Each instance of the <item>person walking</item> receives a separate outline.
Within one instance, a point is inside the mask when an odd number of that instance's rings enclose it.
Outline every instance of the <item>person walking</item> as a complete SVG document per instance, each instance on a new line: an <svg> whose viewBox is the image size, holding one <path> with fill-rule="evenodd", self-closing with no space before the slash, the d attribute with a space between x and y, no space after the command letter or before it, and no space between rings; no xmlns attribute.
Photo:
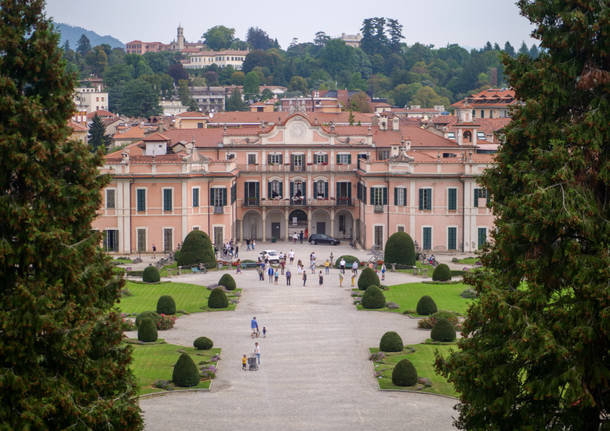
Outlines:
<svg viewBox="0 0 610 431"><path fill-rule="evenodd" d="M345 273L345 270L346 262L344 258L342 258L339 264L340 265L340 269L342 273Z"/></svg>
<svg viewBox="0 0 610 431"><path fill-rule="evenodd" d="M307 277L307 272L305 271L303 271L303 287L307 286L306 285Z"/></svg>
<svg viewBox="0 0 610 431"><path fill-rule="evenodd" d="M322 272L320 269L319 274L319 285L322 286L323 286L323 281L324 277Z"/></svg>
<svg viewBox="0 0 610 431"><path fill-rule="evenodd" d="M276 268L274 272L274 284L276 285L278 284L279 276L279 270Z"/></svg>
<svg viewBox="0 0 610 431"><path fill-rule="evenodd" d="M252 239L251 242L251 249L254 250L255 250L255 239Z"/></svg>
<svg viewBox="0 0 610 431"><path fill-rule="evenodd" d="M252 332L251 333L251 337L253 338L256 336L258 336L259 330L258 321L257 323L256 317L253 317L251 321L251 328Z"/></svg>
<svg viewBox="0 0 610 431"><path fill-rule="evenodd" d="M156 245L153 244L152 247L153 255L153 259L156 259Z"/></svg>
<svg viewBox="0 0 610 431"><path fill-rule="evenodd" d="M326 276L327 275L329 274L330 266L330 261L331 260L327 259L324 264L325 272Z"/></svg>
<svg viewBox="0 0 610 431"><path fill-rule="evenodd" d="M247 357L245 353L242 358L242 370L245 371L246 371L247 367L246 369L247 361Z"/></svg>
<svg viewBox="0 0 610 431"><path fill-rule="evenodd" d="M354 261L352 267L352 271L353 271L355 275L357 275L358 267L358 261Z"/></svg>
<svg viewBox="0 0 610 431"><path fill-rule="evenodd" d="M239 259L237 259L236 264L236 274L242 273L241 272L241 260Z"/></svg>
<svg viewBox="0 0 610 431"><path fill-rule="evenodd" d="M356 275L353 273L352 272L351 281L351 286L352 288L355 287L355 279Z"/></svg>
<svg viewBox="0 0 610 431"><path fill-rule="evenodd" d="M295 252L291 249L289 253L290 264L292 264L294 261L295 256Z"/></svg>
<svg viewBox="0 0 610 431"><path fill-rule="evenodd" d="M254 353L256 355L258 364L259 366L261 363L261 350L260 346L258 342L255 342Z"/></svg>
<svg viewBox="0 0 610 431"><path fill-rule="evenodd" d="M250 250L250 239L246 239L247 251Z"/></svg>
<svg viewBox="0 0 610 431"><path fill-rule="evenodd" d="M330 265L332 266L333 264L334 256L332 251L331 250L330 257Z"/></svg>
<svg viewBox="0 0 610 431"><path fill-rule="evenodd" d="M299 234L299 239L301 244L303 244L303 237L304 235L302 229Z"/></svg>
<svg viewBox="0 0 610 431"><path fill-rule="evenodd" d="M385 279L385 274L387 270L385 263L383 263L381 269L382 276L381 280L384 281Z"/></svg>
<svg viewBox="0 0 610 431"><path fill-rule="evenodd" d="M234 257L237 258L238 258L239 248L239 247L237 244L235 247Z"/></svg>
<svg viewBox="0 0 610 431"><path fill-rule="evenodd" d="M291 272L292 271L288 270L286 272L286 285L289 286L291 285Z"/></svg>
<svg viewBox="0 0 610 431"><path fill-rule="evenodd" d="M271 284L273 283L274 271L271 265L269 265L268 272L267 270L269 281L270 285Z"/></svg>
<svg viewBox="0 0 610 431"><path fill-rule="evenodd" d="M344 278L344 274L340 272L339 273L339 277L340 287L342 287L342 285Z"/></svg>

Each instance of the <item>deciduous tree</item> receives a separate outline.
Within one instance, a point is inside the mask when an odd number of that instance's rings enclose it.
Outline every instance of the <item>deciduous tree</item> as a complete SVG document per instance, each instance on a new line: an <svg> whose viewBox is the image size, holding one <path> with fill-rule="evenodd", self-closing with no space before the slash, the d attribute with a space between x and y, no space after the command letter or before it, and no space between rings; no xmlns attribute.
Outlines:
<svg viewBox="0 0 610 431"><path fill-rule="evenodd" d="M486 269L470 278L479 296L466 317L458 350L444 360L437 356L437 367L455 386L460 395L458 426L463 429L496 430L569 430L599 431L602 420L608 425L610 398L610 257L609 249L610 227L610 127L608 49L609 7L606 2L519 0L521 10L537 27L533 35L540 40L543 51L536 60L522 55L515 59L505 57L509 82L524 105L514 111L512 121L505 130L506 141L497 155L495 167L487 171L482 180L489 193L492 209L497 218L492 247L481 258Z"/></svg>
<svg viewBox="0 0 610 431"><path fill-rule="evenodd" d="M52 24L44 17L43 0L1 0L0 6L0 192L0 429L12 430L107 429L137 430L142 427L134 377L129 370L131 348L123 343L120 315L112 310L120 296L121 282L113 276L112 266L99 247L101 236L91 230L91 223L101 202L100 192L107 179L97 171L103 160L79 141L68 141L71 132L67 124L74 112L73 97L74 79L67 72Z"/></svg>
<svg viewBox="0 0 610 431"><path fill-rule="evenodd" d="M206 31L202 36L206 45L211 49L217 51L229 48L233 42L234 38L235 29L230 28L220 25L211 28Z"/></svg>

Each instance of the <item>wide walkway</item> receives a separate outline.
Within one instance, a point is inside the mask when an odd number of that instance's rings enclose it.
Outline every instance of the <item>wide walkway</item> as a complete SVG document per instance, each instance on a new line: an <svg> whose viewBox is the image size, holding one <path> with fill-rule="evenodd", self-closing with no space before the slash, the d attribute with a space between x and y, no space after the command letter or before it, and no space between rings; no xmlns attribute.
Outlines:
<svg viewBox="0 0 610 431"><path fill-rule="evenodd" d="M147 430L209 429L218 430L334 430L451 430L454 400L430 395L378 391L368 356L368 347L377 345L382 334L388 330L396 330L408 344L421 342L429 337L429 331L417 330L417 321L401 315L371 311L358 311L353 307L350 288L339 288L337 269L325 278L325 287L318 287L318 280L309 273L307 287L302 287L302 281L293 279L293 287L286 287L283 277L279 286L259 281L255 271L247 271L235 276L239 287L244 289L241 301L236 311L201 313L179 318L175 328L162 334L166 342L188 346L197 336L208 336L223 350L218 374L209 393L202 392L175 394L141 400ZM255 340L250 338L249 320L254 316L268 331L268 337L256 339L261 344L262 364L258 372L241 371L241 356L252 352ZM213 272L209 274L180 276L180 281L202 284L216 283L221 273ZM387 284L420 280L412 276L397 273L388 275ZM302 247L297 256L306 261L309 251ZM318 246L315 250L328 252L328 246Z"/></svg>

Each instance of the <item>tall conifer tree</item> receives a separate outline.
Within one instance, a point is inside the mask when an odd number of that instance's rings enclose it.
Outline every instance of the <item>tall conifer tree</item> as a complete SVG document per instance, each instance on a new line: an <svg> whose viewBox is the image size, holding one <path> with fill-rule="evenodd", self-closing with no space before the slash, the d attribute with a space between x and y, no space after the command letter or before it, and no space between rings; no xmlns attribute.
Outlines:
<svg viewBox="0 0 610 431"><path fill-rule="evenodd" d="M110 136L106 135L106 129L104 124L101 118L96 114L93 118L89 128L88 138L88 142L92 150L92 151L96 151L100 148L105 152L108 147L110 143Z"/></svg>
<svg viewBox="0 0 610 431"><path fill-rule="evenodd" d="M74 111L73 96L74 78L68 74L50 21L43 16L43 0L0 0L0 152L0 429L61 429L128 430L141 428L141 418L135 395L135 381L129 369L130 349L122 343L120 316L111 310L119 296L121 282L113 279L111 266L99 247L100 235L91 232L91 223L100 204L100 190L107 180L97 172L102 158L77 141L68 141L71 132L66 123Z"/></svg>
<svg viewBox="0 0 610 431"><path fill-rule="evenodd" d="M481 258L487 269L470 278L481 298L469 309L458 350L445 360L437 357L437 368L452 381L460 395L458 427L470 430L578 430L600 431L601 421L609 422L610 390L610 129L610 74L609 68L610 38L610 14L608 2L569 0L560 2L545 0L520 0L519 4L523 14L537 26L534 34L544 49L536 60L522 55L516 59L505 57L510 84L523 104L514 111L513 120L505 130L506 142L496 157L496 166L485 174L482 182L491 194L493 211L497 217L494 244Z"/></svg>

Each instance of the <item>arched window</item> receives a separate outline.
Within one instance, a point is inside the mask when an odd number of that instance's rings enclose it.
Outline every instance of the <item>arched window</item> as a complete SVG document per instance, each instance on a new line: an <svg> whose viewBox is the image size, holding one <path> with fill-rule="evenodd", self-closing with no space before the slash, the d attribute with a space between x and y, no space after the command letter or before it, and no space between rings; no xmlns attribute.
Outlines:
<svg viewBox="0 0 610 431"><path fill-rule="evenodd" d="M465 143L466 142L472 142L472 133L469 131L465 131L463 135Z"/></svg>

